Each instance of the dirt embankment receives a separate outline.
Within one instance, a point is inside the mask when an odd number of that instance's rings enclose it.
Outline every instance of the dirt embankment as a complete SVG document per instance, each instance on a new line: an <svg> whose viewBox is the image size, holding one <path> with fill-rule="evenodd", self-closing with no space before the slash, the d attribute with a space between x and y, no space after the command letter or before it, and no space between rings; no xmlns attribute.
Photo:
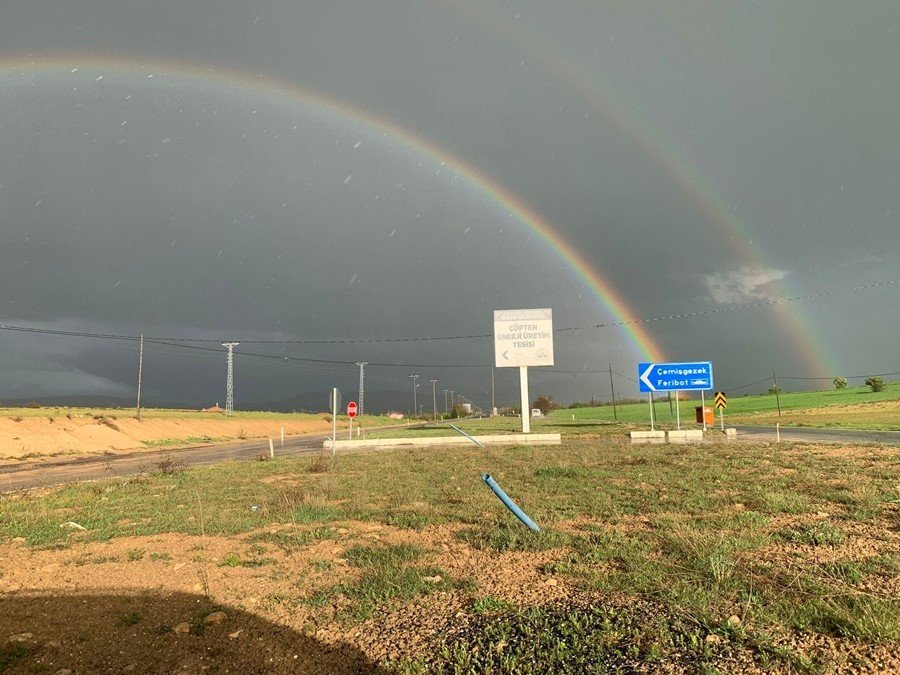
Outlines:
<svg viewBox="0 0 900 675"><path fill-rule="evenodd" d="M85 455L159 448L270 437L274 439L280 437L281 429L288 435L330 431L331 425L323 419L229 419L213 416L208 419L184 418L146 418L139 420L132 417L62 417L0 418L0 461L32 460L44 457L63 455Z"/></svg>

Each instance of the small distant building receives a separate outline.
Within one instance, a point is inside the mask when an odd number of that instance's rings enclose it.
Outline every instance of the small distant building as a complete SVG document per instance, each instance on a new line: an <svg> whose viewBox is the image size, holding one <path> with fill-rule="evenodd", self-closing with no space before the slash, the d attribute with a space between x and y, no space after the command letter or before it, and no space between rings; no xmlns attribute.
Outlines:
<svg viewBox="0 0 900 675"><path fill-rule="evenodd" d="M399 412L398 412L393 411L388 413L388 417L391 419L398 420L404 419L404 414Z"/></svg>
<svg viewBox="0 0 900 675"><path fill-rule="evenodd" d="M225 413L225 410L219 406L218 401L214 406L203 409L202 412L215 413Z"/></svg>

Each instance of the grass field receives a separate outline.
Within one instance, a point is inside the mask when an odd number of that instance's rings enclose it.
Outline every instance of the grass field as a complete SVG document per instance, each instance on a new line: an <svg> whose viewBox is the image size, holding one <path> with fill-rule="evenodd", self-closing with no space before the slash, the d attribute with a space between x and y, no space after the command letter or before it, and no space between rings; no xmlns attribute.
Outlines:
<svg viewBox="0 0 900 675"><path fill-rule="evenodd" d="M792 424L810 426L829 426L849 428L900 429L900 416L895 409L883 409L876 404L900 401L900 383L886 383L883 392L873 392L867 387L852 387L841 390L781 393L779 397L782 413L793 413L790 419ZM649 400L641 403L620 405L614 413L612 405L551 411L550 418L571 420L573 414L576 421L613 421L615 413L621 423L649 425ZM776 423L778 401L774 395L755 395L751 396L729 396L725 415L726 423ZM663 397L654 404L656 419L664 428L675 423L674 398L671 412L669 402ZM680 402L682 422L694 423L694 407L701 405L699 399ZM823 416L819 409L835 411L834 415ZM713 402L707 398L707 406Z"/></svg>
<svg viewBox="0 0 900 675"><path fill-rule="evenodd" d="M154 474L0 498L0 631L40 633L29 621L28 589L64 593L76 577L79 594L135 587L146 607L166 593L196 591L195 607L224 608L239 633L261 618L288 626L313 640L306 648L341 642L376 672L576 672L644 668L708 672L809 671L856 667L865 670L900 668L900 456L897 449L823 446L633 446L608 440L572 440L554 448L412 450L253 462ZM125 654L143 625L154 637L153 658L180 645L172 624L155 624L133 608L105 632ZM518 524L479 480L481 472L489 472L545 530L535 535ZM36 645L0 648L0 661L35 670L51 659L35 637ZM197 648L241 649L211 628L190 633ZM71 640L83 651L93 638L71 634ZM59 526L74 521L84 530Z"/></svg>

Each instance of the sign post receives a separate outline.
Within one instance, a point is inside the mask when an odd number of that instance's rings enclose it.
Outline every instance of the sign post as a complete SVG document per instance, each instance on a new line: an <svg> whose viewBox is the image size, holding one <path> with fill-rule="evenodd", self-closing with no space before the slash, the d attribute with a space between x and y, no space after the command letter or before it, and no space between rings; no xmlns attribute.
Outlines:
<svg viewBox="0 0 900 675"><path fill-rule="evenodd" d="M724 433L724 410L727 406L727 398L724 392L718 391L715 394L715 407L719 409L720 415L720 423L722 432Z"/></svg>
<svg viewBox="0 0 900 675"><path fill-rule="evenodd" d="M528 366L554 366L552 309L544 309L494 310L494 333L495 363L496 367L518 367L520 375L520 402L523 433L530 433L530 405L528 387Z"/></svg>
<svg viewBox="0 0 900 675"><path fill-rule="evenodd" d="M659 391L675 392L676 421L677 429L680 430L680 417L679 392L683 390L690 391L705 391L713 388L713 371L711 361L697 362L658 363L647 362L638 364L638 377L639 391L643 393L649 393L651 397L651 429L653 429L652 408L652 393Z"/></svg>
<svg viewBox="0 0 900 675"><path fill-rule="evenodd" d="M340 392L337 388L333 388L329 396L329 404L332 416L333 432L331 440L332 440L332 455L336 455L336 421L342 401Z"/></svg>
<svg viewBox="0 0 900 675"><path fill-rule="evenodd" d="M705 391L701 390L701 397L702 427L703 433L707 431L706 421L705 404Z"/></svg>
<svg viewBox="0 0 900 675"><path fill-rule="evenodd" d="M356 402L350 401L347 406L347 414L349 418L349 440L352 440L352 428L353 420L357 415L358 411L358 407Z"/></svg>

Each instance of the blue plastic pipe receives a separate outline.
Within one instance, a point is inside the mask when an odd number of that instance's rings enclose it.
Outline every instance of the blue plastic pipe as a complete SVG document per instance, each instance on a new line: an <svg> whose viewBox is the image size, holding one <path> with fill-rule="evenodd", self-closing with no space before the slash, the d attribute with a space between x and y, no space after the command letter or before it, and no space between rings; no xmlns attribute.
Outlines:
<svg viewBox="0 0 900 675"><path fill-rule="evenodd" d="M490 474L485 473L482 477L485 483L511 512L525 525L533 531L540 531L541 528L523 512L496 482Z"/></svg>

